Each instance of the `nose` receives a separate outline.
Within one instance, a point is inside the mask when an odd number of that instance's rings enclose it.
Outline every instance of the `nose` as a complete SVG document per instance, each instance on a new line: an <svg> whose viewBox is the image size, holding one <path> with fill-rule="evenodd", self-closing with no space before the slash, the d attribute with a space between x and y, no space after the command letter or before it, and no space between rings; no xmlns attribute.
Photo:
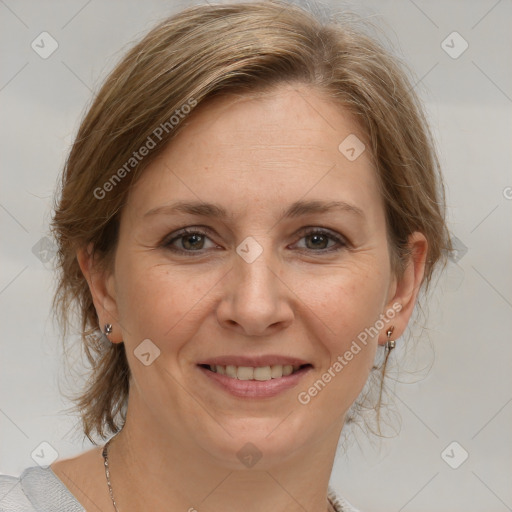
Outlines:
<svg viewBox="0 0 512 512"><path fill-rule="evenodd" d="M217 317L219 322L224 328L228 328L246 336L263 336L272 334L287 327L292 323L294 315L291 303L293 293L279 274L280 264L272 255L270 249L264 249L262 253L256 260L249 263L237 254L235 258L234 266L228 274L224 283L223 296L217 310Z"/></svg>

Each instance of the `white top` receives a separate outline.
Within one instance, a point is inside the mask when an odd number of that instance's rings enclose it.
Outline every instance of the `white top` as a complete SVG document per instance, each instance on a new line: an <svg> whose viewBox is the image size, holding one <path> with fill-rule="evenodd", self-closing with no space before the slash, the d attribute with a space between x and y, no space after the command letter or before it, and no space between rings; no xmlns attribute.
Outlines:
<svg viewBox="0 0 512 512"><path fill-rule="evenodd" d="M34 466L24 470L20 477L0 475L0 512L87 512L53 471L50 466L44 467ZM328 495L337 512L359 512L344 499L336 496L333 489L329 487Z"/></svg>

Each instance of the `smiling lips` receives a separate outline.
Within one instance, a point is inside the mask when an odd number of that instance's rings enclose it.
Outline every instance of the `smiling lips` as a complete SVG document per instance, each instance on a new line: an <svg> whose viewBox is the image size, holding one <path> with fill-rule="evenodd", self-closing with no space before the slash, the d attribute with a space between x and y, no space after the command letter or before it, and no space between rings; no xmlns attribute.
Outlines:
<svg viewBox="0 0 512 512"><path fill-rule="evenodd" d="M296 385L305 373L314 367L309 363L300 359L281 356L266 356L258 357L236 356L225 356L205 360L198 364L204 374L218 384L225 390L238 397L253 398L274 396L283 391Z"/></svg>
<svg viewBox="0 0 512 512"><path fill-rule="evenodd" d="M273 379L278 379L296 372L306 366L312 366L306 361L301 359L275 355L269 355L256 357L242 356L223 356L206 360L199 363L199 365L221 375L224 375L232 379L266 381Z"/></svg>

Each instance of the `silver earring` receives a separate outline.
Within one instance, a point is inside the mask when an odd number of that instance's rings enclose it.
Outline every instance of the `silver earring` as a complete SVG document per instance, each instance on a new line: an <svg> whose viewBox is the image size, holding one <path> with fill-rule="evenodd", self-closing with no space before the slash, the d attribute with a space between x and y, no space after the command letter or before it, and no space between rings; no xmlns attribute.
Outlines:
<svg viewBox="0 0 512 512"><path fill-rule="evenodd" d="M104 325L104 332L107 336L111 334L112 332L112 325L108 323Z"/></svg>
<svg viewBox="0 0 512 512"><path fill-rule="evenodd" d="M386 330L387 340L384 346L386 350L388 350L390 351L395 348L395 340L391 340L391 334L393 333L394 327L392 326L387 331Z"/></svg>

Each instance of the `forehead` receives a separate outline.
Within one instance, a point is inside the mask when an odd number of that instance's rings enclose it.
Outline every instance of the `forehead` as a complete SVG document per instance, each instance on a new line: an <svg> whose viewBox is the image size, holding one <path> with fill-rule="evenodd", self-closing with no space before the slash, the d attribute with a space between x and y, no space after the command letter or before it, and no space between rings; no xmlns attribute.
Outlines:
<svg viewBox="0 0 512 512"><path fill-rule="evenodd" d="M346 153L347 140L359 154L363 147L364 135L350 113L316 91L305 86L284 85L270 92L248 96L232 95L216 98L199 107L185 120L181 131L155 161L148 166L134 188L129 199L129 206L141 213L177 198L204 201L216 200L235 210L248 211L251 206L267 207L270 203L281 206L301 199L343 200L361 205L367 210L377 210L382 206L375 173L367 149L354 159L353 153Z"/></svg>

